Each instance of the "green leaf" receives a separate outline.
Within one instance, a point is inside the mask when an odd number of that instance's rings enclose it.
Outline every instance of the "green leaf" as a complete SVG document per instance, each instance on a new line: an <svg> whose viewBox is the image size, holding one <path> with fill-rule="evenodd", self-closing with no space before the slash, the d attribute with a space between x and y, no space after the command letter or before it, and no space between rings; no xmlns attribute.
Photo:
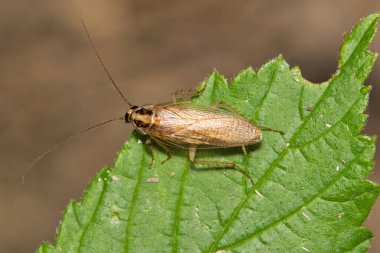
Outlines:
<svg viewBox="0 0 380 253"><path fill-rule="evenodd" d="M379 187L366 179L373 166L375 139L359 134L366 121L365 111L370 87L362 85L373 67L376 55L366 49L375 34L379 13L364 18L345 39L341 50L338 71L329 81L321 84L313 84L303 79L298 68L291 69L281 56L268 62L256 73L251 69L244 70L228 84L222 75L215 72L199 86L199 95L193 98L194 103L211 104L218 100L222 100L257 125L283 130L286 135L265 131L261 143L251 147L247 157L243 156L240 148L209 150L198 150L197 158L201 160L234 161L246 169L253 177L256 184L252 187L246 177L234 170L204 170L194 167L188 160L186 150L175 150L174 155L168 162L160 164L167 157L160 148L153 147L155 160L153 167L149 169L150 156L143 143L146 137L134 132L129 140L120 151L112 168L106 168L94 178L80 202L71 202L66 209L54 246L43 243L37 252L215 252L219 250L226 252L364 252L368 249L372 236L369 230L361 226L378 196ZM147 183L148 178L160 178L158 183Z"/></svg>

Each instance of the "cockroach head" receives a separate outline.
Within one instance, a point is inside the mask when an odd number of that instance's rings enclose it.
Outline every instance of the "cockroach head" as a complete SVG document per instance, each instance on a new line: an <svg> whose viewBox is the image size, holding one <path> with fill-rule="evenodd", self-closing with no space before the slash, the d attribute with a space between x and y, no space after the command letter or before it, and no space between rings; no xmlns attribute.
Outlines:
<svg viewBox="0 0 380 253"><path fill-rule="evenodd" d="M126 114L125 115L125 122L128 123L132 123L133 119L132 118L133 111L134 113L139 107L135 105L132 105L128 110Z"/></svg>

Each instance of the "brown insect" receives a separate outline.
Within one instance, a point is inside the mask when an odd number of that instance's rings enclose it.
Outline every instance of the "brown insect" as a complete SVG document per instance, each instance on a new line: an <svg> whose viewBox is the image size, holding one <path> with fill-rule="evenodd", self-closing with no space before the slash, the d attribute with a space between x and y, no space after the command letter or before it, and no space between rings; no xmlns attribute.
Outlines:
<svg viewBox="0 0 380 253"><path fill-rule="evenodd" d="M71 136L67 139L58 143L52 148L48 150L35 159L26 170L29 170L38 161L63 144L75 138L88 131L108 123L118 120L125 120L126 123L132 123L137 130L141 133L149 136L146 142L148 150L152 157L151 164L154 159L150 145L152 140L159 146L165 150L168 156L164 162L170 159L171 152L168 146L173 146L179 148L184 148L189 150L189 159L192 163L210 166L234 168L248 177L253 182L251 176L243 169L235 163L231 162L203 161L195 160L197 148L219 148L242 147L243 152L246 156L246 146L260 142L262 139L262 134L261 129L283 132L269 128L260 128L229 108L225 110L221 108L221 101L219 105L211 106L200 105L189 102L181 102L177 103L175 97L173 103L140 106L132 105L126 98L115 83L102 60L82 20L83 26L92 47L101 65L115 88L123 99L130 107L124 117L112 119L101 123L86 129Z"/></svg>
<svg viewBox="0 0 380 253"><path fill-rule="evenodd" d="M125 116L125 121L133 124L140 133L148 135L150 138L147 142L148 146L151 139L165 150L169 159L171 153L167 146L172 146L180 148L185 148L189 150L189 157L190 161L196 164L224 167L231 167L243 172L235 163L208 161L199 161L195 159L196 152L197 148L225 148L241 146L245 155L246 153L245 146L260 142L262 138L261 130L243 117L236 113L216 107L208 106L204 106L188 102L178 103L174 103L140 106L131 106ZM245 176L248 173L244 172Z"/></svg>

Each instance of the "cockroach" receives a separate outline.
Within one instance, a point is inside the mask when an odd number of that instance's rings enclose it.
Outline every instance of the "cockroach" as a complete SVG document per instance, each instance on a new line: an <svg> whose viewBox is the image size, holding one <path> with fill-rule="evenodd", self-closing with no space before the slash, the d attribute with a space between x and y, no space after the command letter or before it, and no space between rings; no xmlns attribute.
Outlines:
<svg viewBox="0 0 380 253"><path fill-rule="evenodd" d="M154 160L152 151L150 147L152 141L166 151L167 158L164 162L170 159L171 152L168 146L173 146L179 148L184 148L189 150L189 160L195 164L217 167L226 167L236 169L249 178L253 184L252 177L235 163L231 162L205 161L195 160L197 148L223 148L242 147L243 152L246 156L246 146L258 143L262 140L262 130L266 130L275 131L283 134L284 132L270 128L258 127L230 108L224 109L219 105L211 106L207 106L191 103L193 102L177 102L175 98L172 103L167 103L152 105L137 106L130 103L118 87L110 74L94 44L83 21L82 22L83 27L92 48L100 64L110 80L112 84L122 99L129 105L129 109L123 117L119 117L102 122L81 131L58 143L50 149L46 151L36 158L27 168L26 172L30 170L35 164L49 153L63 144L76 138L84 133L111 122L119 120L123 120L127 123L132 123L138 132L149 137L146 142L148 150L152 157L151 164ZM24 182L25 173L22 181Z"/></svg>

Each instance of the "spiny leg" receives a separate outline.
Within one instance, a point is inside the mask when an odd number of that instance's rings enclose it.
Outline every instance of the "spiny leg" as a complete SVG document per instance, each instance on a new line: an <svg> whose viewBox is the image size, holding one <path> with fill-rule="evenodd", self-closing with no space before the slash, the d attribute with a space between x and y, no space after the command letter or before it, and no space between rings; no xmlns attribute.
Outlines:
<svg viewBox="0 0 380 253"><path fill-rule="evenodd" d="M232 107L222 100L216 100L212 105L212 106L220 108L223 108L227 110L228 111L239 114L239 112Z"/></svg>
<svg viewBox="0 0 380 253"><path fill-rule="evenodd" d="M243 144L242 149L243 153L246 158L247 156L247 152L245 147Z"/></svg>
<svg viewBox="0 0 380 253"><path fill-rule="evenodd" d="M189 157L190 161L194 164L204 165L212 167L225 167L237 170L238 171L244 175L251 181L252 185L254 185L254 183L252 177L243 169L236 163L232 162L227 162L207 161L199 161L195 160L196 151L196 147L194 146L193 146L189 148Z"/></svg>
<svg viewBox="0 0 380 253"><path fill-rule="evenodd" d="M174 104L177 103L177 100L184 100L184 95L188 95L190 94L192 95L198 91L195 89L189 89L188 91L178 90L174 92L171 93L172 99L172 100Z"/></svg>
<svg viewBox="0 0 380 253"><path fill-rule="evenodd" d="M151 157L151 160L149 164L149 169L151 168L154 160L154 155L151 147L152 141L151 143L151 138L148 138L145 142L146 148Z"/></svg>
<svg viewBox="0 0 380 253"><path fill-rule="evenodd" d="M282 135L286 134L284 132L284 131L279 130L277 129L266 127L258 126L261 130L266 131L271 131L280 133Z"/></svg>
<svg viewBox="0 0 380 253"><path fill-rule="evenodd" d="M157 139L156 138L152 138L158 146L162 148L165 152L167 156L166 159L161 162L161 164L163 164L168 161L171 157L171 151L167 146Z"/></svg>

